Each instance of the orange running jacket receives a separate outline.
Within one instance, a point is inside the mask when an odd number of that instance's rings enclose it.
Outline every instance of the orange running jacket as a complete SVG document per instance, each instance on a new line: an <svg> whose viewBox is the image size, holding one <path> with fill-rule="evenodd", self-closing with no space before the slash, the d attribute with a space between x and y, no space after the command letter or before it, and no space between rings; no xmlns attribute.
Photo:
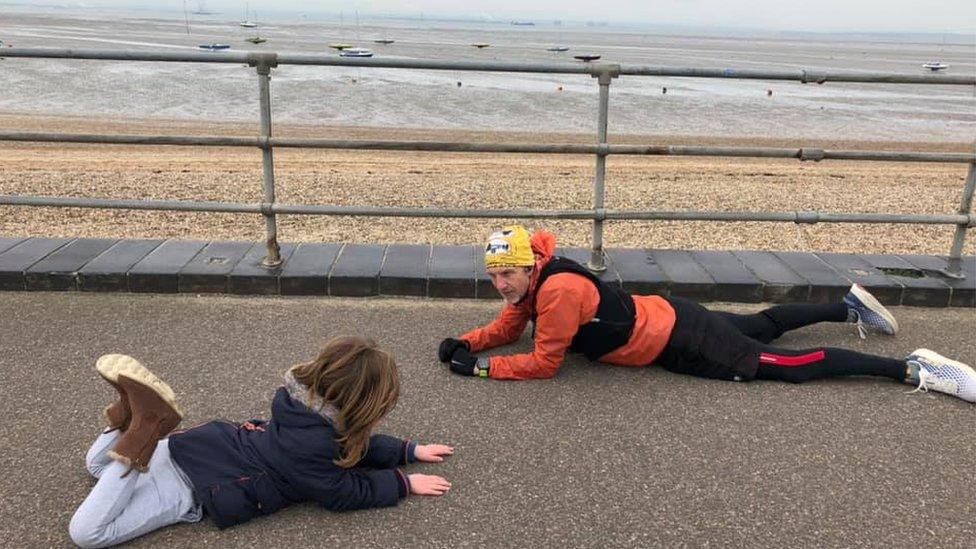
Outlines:
<svg viewBox="0 0 976 549"><path fill-rule="evenodd" d="M534 311L537 315L534 349L531 353L490 357L490 378L510 380L550 378L556 374L579 327L594 319L599 303L599 292L591 281L578 274L561 273L550 276L540 289L535 287L538 272L552 259L556 244L554 235L541 229L533 234L531 242L537 261L527 296L516 305L507 304L496 319L486 326L471 331L461 336L475 352L515 342L521 336ZM601 357L599 361L616 365L641 367L651 364L663 350L668 341L675 322L675 311L664 298L657 296L634 296L636 315L634 330L627 344Z"/></svg>

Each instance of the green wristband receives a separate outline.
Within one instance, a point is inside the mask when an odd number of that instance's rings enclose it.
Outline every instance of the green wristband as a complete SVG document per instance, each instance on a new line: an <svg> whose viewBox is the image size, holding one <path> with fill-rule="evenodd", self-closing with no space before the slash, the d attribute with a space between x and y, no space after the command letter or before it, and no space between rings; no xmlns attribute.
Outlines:
<svg viewBox="0 0 976 549"><path fill-rule="evenodd" d="M487 379L489 376L490 364L490 360L487 358L479 358L476 364L478 371L477 375L481 378Z"/></svg>

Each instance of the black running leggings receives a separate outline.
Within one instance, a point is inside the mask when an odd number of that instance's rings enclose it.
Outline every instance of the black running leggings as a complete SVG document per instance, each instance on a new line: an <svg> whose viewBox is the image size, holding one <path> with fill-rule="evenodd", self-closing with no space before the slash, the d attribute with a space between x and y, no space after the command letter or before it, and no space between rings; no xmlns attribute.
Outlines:
<svg viewBox="0 0 976 549"><path fill-rule="evenodd" d="M757 379L778 380L799 383L811 380L839 376L885 376L902 382L906 376L906 365L904 361L837 348L818 348L801 350L783 349L768 344L788 331L820 322L845 322L848 317L848 307L842 303L829 304L791 304L775 306L755 314L743 315L725 312L714 312L727 320L744 335L761 343Z"/></svg>

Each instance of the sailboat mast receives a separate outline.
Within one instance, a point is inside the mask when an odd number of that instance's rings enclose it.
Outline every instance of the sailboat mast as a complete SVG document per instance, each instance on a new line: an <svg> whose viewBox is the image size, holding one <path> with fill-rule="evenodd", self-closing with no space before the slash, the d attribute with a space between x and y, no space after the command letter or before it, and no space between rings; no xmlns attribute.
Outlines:
<svg viewBox="0 0 976 549"><path fill-rule="evenodd" d="M183 0L183 9L187 34L189 35L190 33L190 29L188 15L187 4L187 0Z"/></svg>

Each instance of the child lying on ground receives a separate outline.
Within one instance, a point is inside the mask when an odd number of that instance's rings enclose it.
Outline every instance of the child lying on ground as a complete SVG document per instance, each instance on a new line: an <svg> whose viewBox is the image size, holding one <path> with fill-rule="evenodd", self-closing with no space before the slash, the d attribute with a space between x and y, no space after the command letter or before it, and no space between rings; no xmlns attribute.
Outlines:
<svg viewBox="0 0 976 549"><path fill-rule="evenodd" d="M330 340L315 360L292 367L274 397L270 421L253 420L239 424L215 420L184 431L172 432L183 418L171 388L133 358L123 355L105 355L97 361L96 371L119 391L120 399L104 410L108 428L98 437L86 456L87 468L99 481L71 519L69 530L72 540L82 547L103 547L117 544L174 523L199 521L205 511L222 529L300 502L313 501L335 511L395 505L409 494L442 496L452 485L440 476L403 473L398 467L415 461L440 462L453 453L453 447L438 444L424 445L372 433L373 428L395 407L399 393L399 381L394 358L365 337L343 337Z"/></svg>

